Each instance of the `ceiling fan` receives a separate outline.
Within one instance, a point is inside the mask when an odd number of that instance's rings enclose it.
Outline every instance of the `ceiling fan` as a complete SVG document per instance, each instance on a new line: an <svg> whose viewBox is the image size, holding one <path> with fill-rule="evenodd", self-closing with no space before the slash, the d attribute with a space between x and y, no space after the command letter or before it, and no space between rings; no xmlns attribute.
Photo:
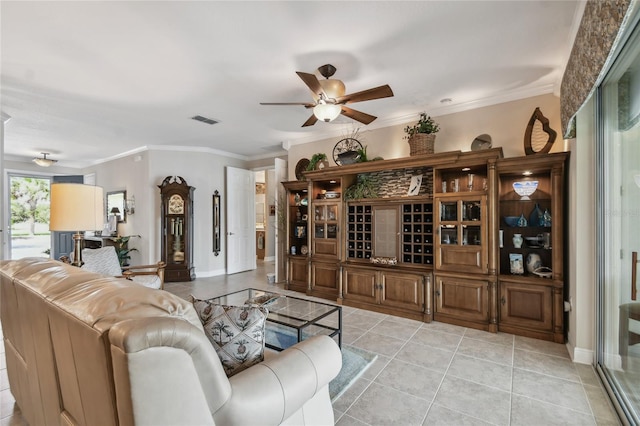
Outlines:
<svg viewBox="0 0 640 426"><path fill-rule="evenodd" d="M327 79L321 81L313 74L301 72L295 72L309 88L313 94L314 102L262 103L260 105L302 105L306 108L313 108L313 113L301 127L314 125L319 120L330 122L341 114L360 122L366 125L374 121L377 117L349 108L346 104L388 97L392 97L393 93L389 85L385 85L354 93L345 95L345 84L340 80L330 78L336 72L336 68L329 63L318 68L319 73Z"/></svg>

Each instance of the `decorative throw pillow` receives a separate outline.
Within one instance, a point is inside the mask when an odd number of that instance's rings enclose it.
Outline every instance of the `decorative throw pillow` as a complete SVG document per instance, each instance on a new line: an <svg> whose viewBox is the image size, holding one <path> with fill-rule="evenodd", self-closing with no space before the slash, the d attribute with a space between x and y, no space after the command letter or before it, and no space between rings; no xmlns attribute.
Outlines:
<svg viewBox="0 0 640 426"><path fill-rule="evenodd" d="M265 334L265 323L268 313L265 308L256 306L233 306L219 305L206 300L192 298L192 303L202 322L206 335L216 350L228 377L232 376L249 367L264 360Z"/></svg>

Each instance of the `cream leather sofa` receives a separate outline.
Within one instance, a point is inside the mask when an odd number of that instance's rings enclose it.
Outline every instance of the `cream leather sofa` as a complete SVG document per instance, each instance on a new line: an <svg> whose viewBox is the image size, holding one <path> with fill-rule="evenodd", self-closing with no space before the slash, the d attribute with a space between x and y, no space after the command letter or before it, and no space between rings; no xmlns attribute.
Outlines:
<svg viewBox="0 0 640 426"><path fill-rule="evenodd" d="M335 342L326 336L311 338L227 379L217 355L205 335L197 315L190 303L162 290L153 290L122 279L102 276L55 261L37 258L0 262L0 305L10 389L30 425L194 425L333 424L334 418L327 385L341 369L341 354Z"/></svg>

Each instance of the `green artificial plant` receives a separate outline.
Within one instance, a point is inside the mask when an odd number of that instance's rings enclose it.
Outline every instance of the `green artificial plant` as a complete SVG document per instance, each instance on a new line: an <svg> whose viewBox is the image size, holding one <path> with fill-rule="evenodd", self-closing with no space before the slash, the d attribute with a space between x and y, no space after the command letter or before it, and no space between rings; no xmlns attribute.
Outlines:
<svg viewBox="0 0 640 426"><path fill-rule="evenodd" d="M118 236L114 238L115 247L116 251L121 267L128 266L128 262L131 257L129 253L133 251L139 251L135 248L129 248L128 245L130 238L135 237L140 237L140 235L130 235L128 236Z"/></svg>
<svg viewBox="0 0 640 426"><path fill-rule="evenodd" d="M419 133L429 134L436 133L440 130L439 125L429 116L424 112L420 114L420 118L418 122L414 125L405 127L405 133L407 133L407 138Z"/></svg>
<svg viewBox="0 0 640 426"><path fill-rule="evenodd" d="M316 169L316 167L320 162L328 160L326 154L322 153L315 153L311 158L309 164L306 169L307 171L311 171Z"/></svg>

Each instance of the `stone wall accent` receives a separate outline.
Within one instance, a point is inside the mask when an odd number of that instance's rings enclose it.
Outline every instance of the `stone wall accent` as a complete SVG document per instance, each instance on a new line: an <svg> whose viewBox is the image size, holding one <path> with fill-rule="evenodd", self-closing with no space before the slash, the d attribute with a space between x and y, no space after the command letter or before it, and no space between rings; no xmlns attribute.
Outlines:
<svg viewBox="0 0 640 426"><path fill-rule="evenodd" d="M602 73L610 59L610 54L627 14L630 4L630 0L589 0L586 4L581 23L575 38L574 45L566 67L561 86L561 116L562 130L565 137L575 137L575 126L572 120L576 113L595 89L603 76Z"/></svg>
<svg viewBox="0 0 640 426"><path fill-rule="evenodd" d="M400 197L407 196L411 179L413 176L422 174L423 178L419 193L419 196L431 196L433 193L433 169L429 167L398 169L367 173L367 176L370 178L378 192L378 198Z"/></svg>

